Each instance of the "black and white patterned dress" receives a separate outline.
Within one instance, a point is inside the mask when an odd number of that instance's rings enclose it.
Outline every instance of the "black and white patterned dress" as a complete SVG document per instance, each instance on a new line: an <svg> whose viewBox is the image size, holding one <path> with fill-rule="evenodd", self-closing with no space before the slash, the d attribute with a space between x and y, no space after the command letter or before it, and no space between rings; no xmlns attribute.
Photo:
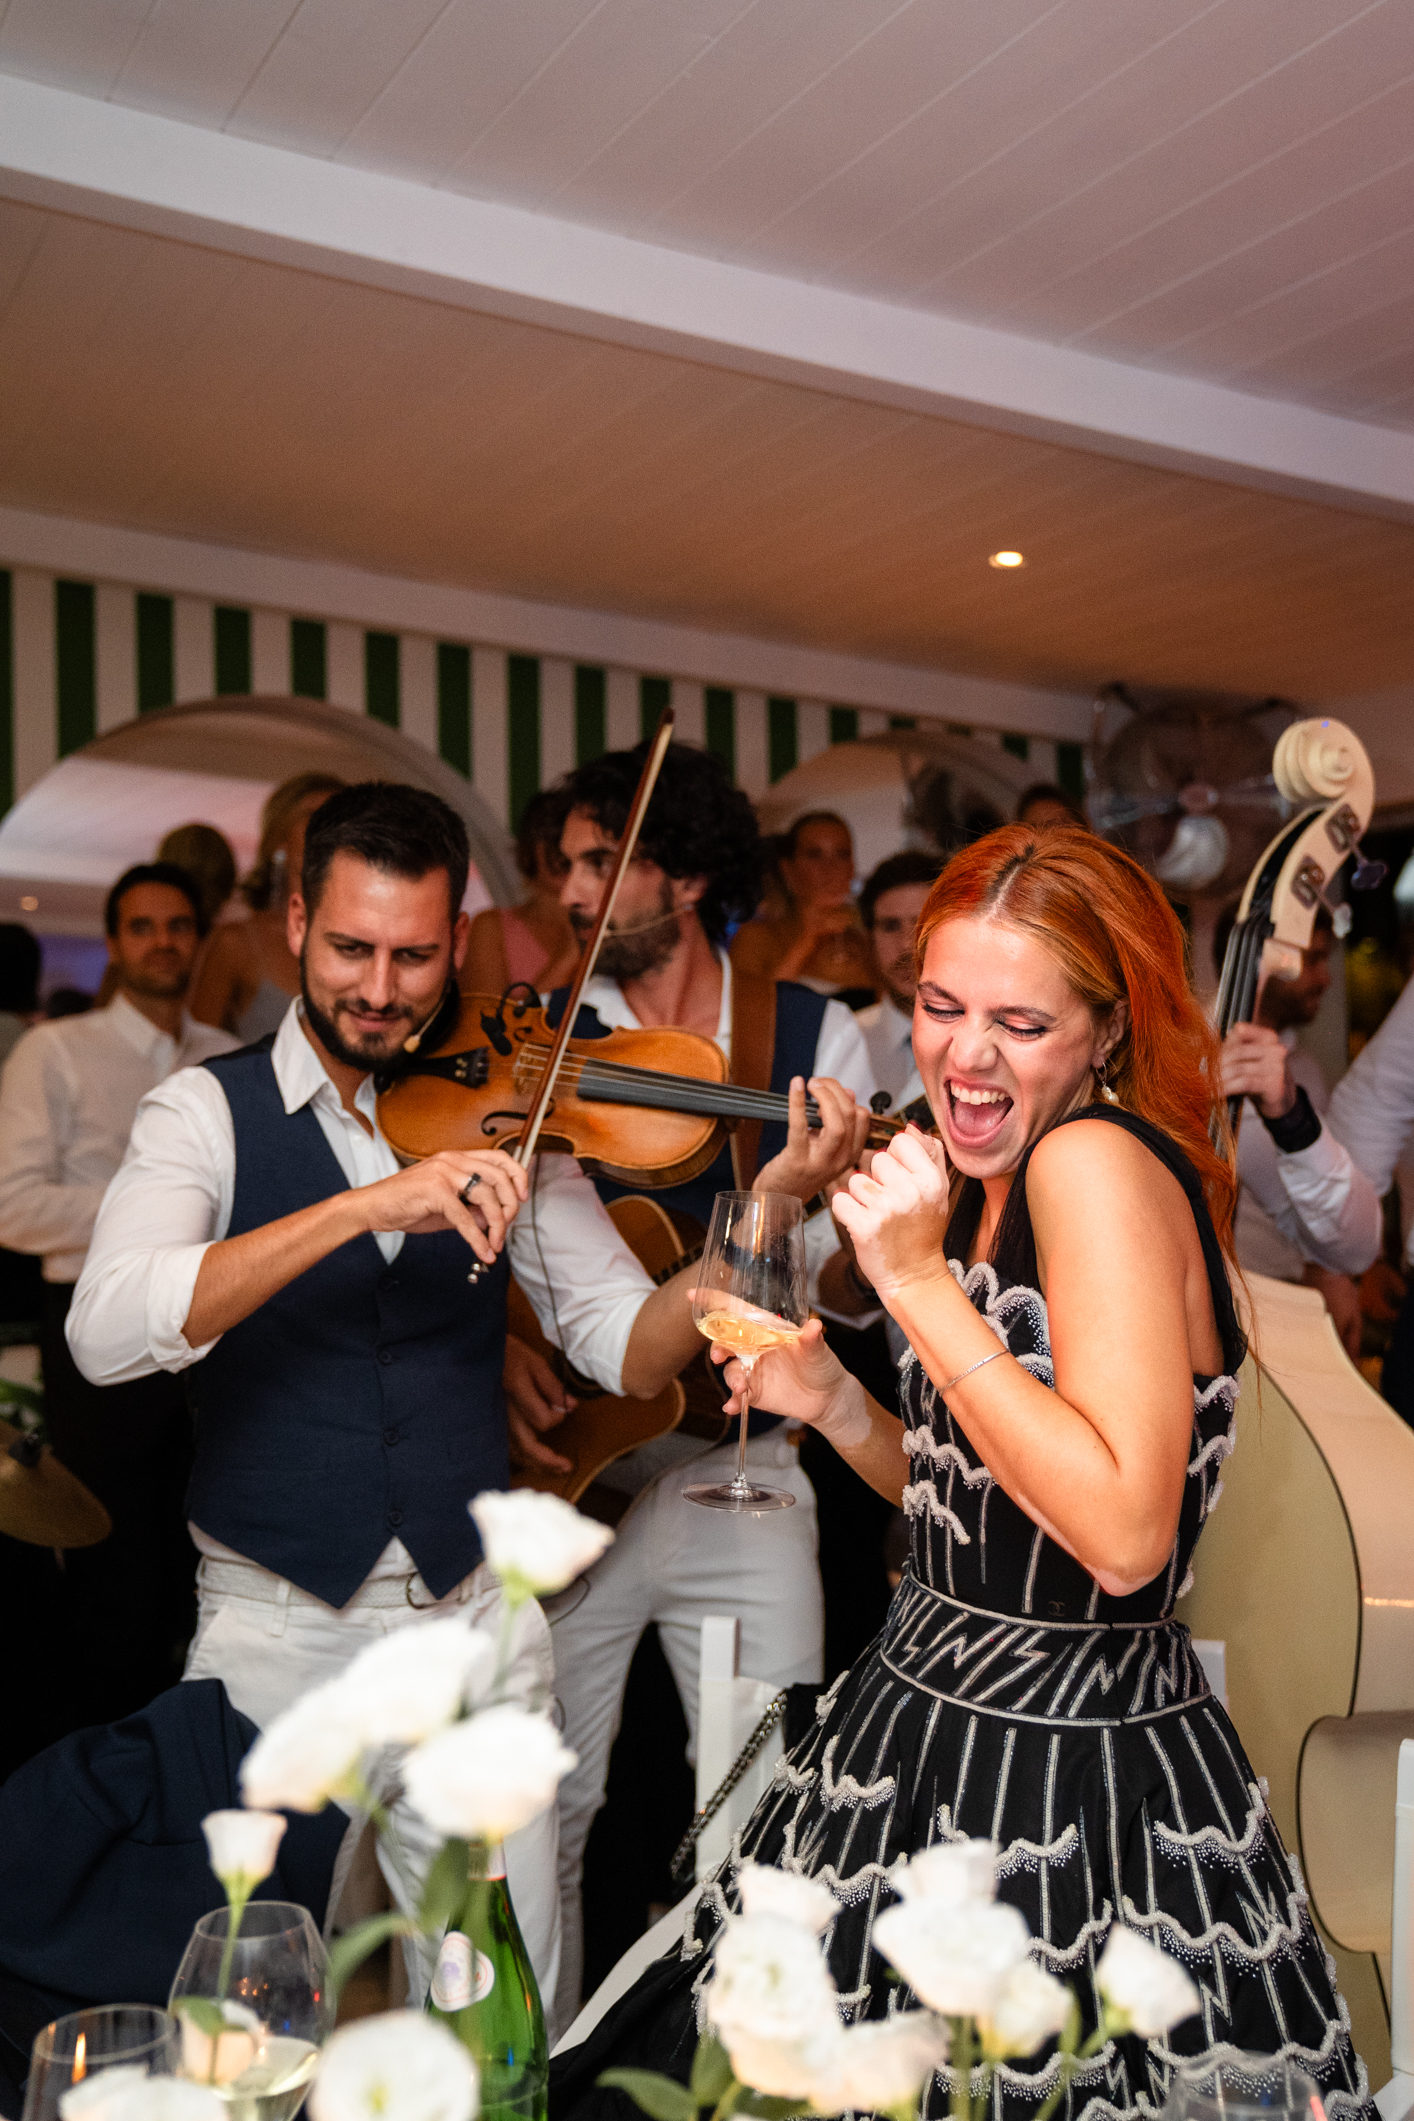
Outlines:
<svg viewBox="0 0 1414 2121"><path fill-rule="evenodd" d="M1173 1613L1202 1524L1219 1499L1244 1348L1220 1253L1193 1168L1164 1135L1126 1112L1092 1107L1083 1115L1117 1122L1146 1143L1186 1189L1202 1239L1228 1373L1195 1379L1193 1439L1178 1536L1165 1572L1132 1598L1109 1597L1001 1491L912 1353L903 1366L911 1558L880 1638L820 1701L813 1731L782 1762L730 1860L707 1886L682 1948L655 1964L586 2042L556 2065L551 2098L555 2121L629 2121L622 2094L594 2091L594 2076L610 2064L655 2067L685 2078L697 2035L697 1995L710 1972L710 1945L735 1897L732 1872L741 1856L826 1882L842 1905L829 1937L829 1960L847 2018L857 2021L913 2003L870 1944L874 1914L894 1902L888 1878L898 1860L934 1842L981 1835L1000 1844L999 1893L1025 1914L1037 1962L1079 1991L1089 2034L1097 2018L1092 1971L1112 1925L1120 1920L1181 1960L1201 1992L1203 2010L1164 2039L1111 2041L1072 2081L1062 2111L1078 2121L1161 2108L1176 2061L1229 2047L1290 2056L1318 2080L1331 2121L1369 2111L1368 2088L1327 1954L1311 1927L1303 1885L1269 1815L1263 1789ZM1000 1340L1037 1379L1053 1385L1046 1305L1039 1291L1021 1167L989 1262L951 1269ZM1055 2062L1000 2067L993 2096L997 2121L1024 2121L1054 2083ZM957 1214L948 1244L965 1256L980 1202ZM947 2113L946 2072L932 2084L926 2112Z"/></svg>

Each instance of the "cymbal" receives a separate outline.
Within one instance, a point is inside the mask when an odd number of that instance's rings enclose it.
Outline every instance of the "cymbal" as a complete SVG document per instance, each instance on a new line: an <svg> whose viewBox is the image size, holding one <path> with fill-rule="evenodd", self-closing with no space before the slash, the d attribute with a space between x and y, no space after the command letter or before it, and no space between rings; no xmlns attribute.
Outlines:
<svg viewBox="0 0 1414 2121"><path fill-rule="evenodd" d="M24 1542L57 1549L93 1546L108 1537L112 1529L111 1517L101 1503L53 1454L49 1446L36 1446L17 1426L0 1419L0 1533Z"/></svg>

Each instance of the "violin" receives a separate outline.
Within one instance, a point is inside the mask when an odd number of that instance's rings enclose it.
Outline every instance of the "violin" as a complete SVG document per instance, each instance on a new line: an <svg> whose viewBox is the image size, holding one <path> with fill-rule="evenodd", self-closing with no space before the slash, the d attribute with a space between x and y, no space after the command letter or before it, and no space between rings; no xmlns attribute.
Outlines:
<svg viewBox="0 0 1414 2121"><path fill-rule="evenodd" d="M787 1121L787 1097L730 1083L724 1053L710 1037L661 1025L567 1040L537 1141L540 1151L574 1154L586 1171L632 1187L662 1188L694 1178L717 1157L727 1132L742 1121ZM500 997L464 993L435 1020L419 1049L378 1082L378 1123L396 1154L411 1162L444 1150L485 1150L520 1140L541 1090L557 1036L530 989L511 989ZM869 1146L880 1149L910 1122L930 1127L927 1108L871 1119ZM819 1106L807 1096L807 1123L820 1125Z"/></svg>

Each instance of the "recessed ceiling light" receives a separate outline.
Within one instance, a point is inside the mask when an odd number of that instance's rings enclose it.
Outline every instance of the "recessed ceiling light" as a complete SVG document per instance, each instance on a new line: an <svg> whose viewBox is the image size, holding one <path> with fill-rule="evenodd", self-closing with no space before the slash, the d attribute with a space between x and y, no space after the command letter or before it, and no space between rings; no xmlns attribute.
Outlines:
<svg viewBox="0 0 1414 2121"><path fill-rule="evenodd" d="M1019 551L1007 549L992 553L989 557L989 566L999 570L1013 570L1022 568L1025 564L1024 555Z"/></svg>
<svg viewBox="0 0 1414 2121"><path fill-rule="evenodd" d="M27 895L20 898L20 910L27 912L35 912L39 910L39 899L34 896Z"/></svg>

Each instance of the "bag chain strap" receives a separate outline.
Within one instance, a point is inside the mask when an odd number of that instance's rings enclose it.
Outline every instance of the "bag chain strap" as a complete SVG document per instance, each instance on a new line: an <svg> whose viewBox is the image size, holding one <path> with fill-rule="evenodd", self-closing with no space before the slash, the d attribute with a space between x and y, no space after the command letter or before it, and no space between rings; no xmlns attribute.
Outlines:
<svg viewBox="0 0 1414 2121"><path fill-rule="evenodd" d="M676 1884L684 1881L698 1841L708 1825L743 1778L762 1750L772 1731L782 1719L787 1705L787 1693L784 1689L773 1698L726 1775L696 1814L674 1853L670 1867L670 1876Z"/></svg>

